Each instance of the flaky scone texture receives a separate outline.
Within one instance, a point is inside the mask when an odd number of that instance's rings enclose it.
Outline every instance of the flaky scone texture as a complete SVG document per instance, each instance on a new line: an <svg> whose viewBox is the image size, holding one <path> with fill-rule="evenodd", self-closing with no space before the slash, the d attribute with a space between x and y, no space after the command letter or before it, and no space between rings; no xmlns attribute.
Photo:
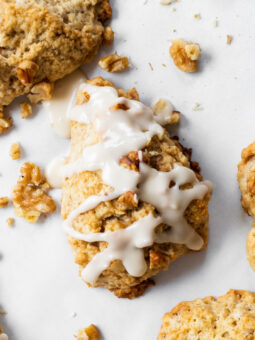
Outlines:
<svg viewBox="0 0 255 340"><path fill-rule="evenodd" d="M242 157L241 161L238 166L238 179L242 196L241 197L241 202L244 209L247 213L255 219L255 141L242 151ZM252 268L255 270L255 225L253 222L253 228L248 234L246 247L248 260Z"/></svg>
<svg viewBox="0 0 255 340"><path fill-rule="evenodd" d="M30 92L35 84L45 81L52 83L70 73L84 63L89 62L95 55L102 40L104 32L103 22L111 17L111 8L108 0L1 0L0 13L0 105L7 105L12 102L15 97Z"/></svg>
<svg viewBox="0 0 255 340"><path fill-rule="evenodd" d="M148 286L152 284L150 278L162 270L166 270L169 264L181 256L186 254L190 251L185 245L169 243L161 244L155 244L144 249L144 256L147 263L147 272L141 277L134 277L129 275L120 260L115 260L100 276L93 287L102 286L114 292L116 296L121 297L133 298L141 295ZM82 233L98 233L126 228L135 222L151 213L156 215L157 211L152 205L135 199L133 192L128 192L117 199L101 203L94 209L79 215L73 222L73 228ZM193 167L198 171L198 165L190 162L190 152L182 148L178 141L171 138L165 129L162 139L154 135L149 144L143 151L144 158L150 166L161 171L170 171L176 163L188 167ZM92 172L85 171L65 180L63 187L62 206L62 215L65 220L70 213L85 201L90 195L98 195L103 191L110 189L102 182L100 171ZM185 212L186 221L204 238L204 247L206 247L208 238L208 202L211 195L207 194L203 200L193 200ZM97 133L92 126L72 122L71 136L71 152L68 162L72 162L79 158L84 148L89 145L97 143ZM102 252L108 245L104 242L89 243L69 237L69 241L75 253L75 259L80 268L80 273L98 252ZM131 152L119 161L122 166L138 171L139 161L137 152ZM167 226L163 224L157 227L156 231L168 230ZM197 177L202 180L198 172Z"/></svg>
<svg viewBox="0 0 255 340"><path fill-rule="evenodd" d="M212 339L251 340L255 340L255 293L241 290L230 290L227 294L218 298L211 297L207 297L203 299L199 299L189 302L182 302L175 307L168 313L163 316L163 323L160 332L158 336L158 340L207 340Z"/></svg>

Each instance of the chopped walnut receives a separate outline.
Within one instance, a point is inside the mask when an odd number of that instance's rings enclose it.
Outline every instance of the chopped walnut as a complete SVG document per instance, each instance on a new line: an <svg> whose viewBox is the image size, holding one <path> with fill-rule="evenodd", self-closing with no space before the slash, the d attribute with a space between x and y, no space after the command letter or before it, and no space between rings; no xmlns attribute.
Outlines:
<svg viewBox="0 0 255 340"><path fill-rule="evenodd" d="M31 105L27 102L22 102L20 105L20 112L22 119L24 119L28 117L28 116L32 114L32 109Z"/></svg>
<svg viewBox="0 0 255 340"><path fill-rule="evenodd" d="M40 82L32 87L31 92L28 96L28 98L32 104L36 104L40 102L40 101L47 100L51 99L53 91L53 83L45 82Z"/></svg>
<svg viewBox="0 0 255 340"><path fill-rule="evenodd" d="M7 223L9 227L13 226L14 222L14 218L9 217L9 218L6 219L6 223Z"/></svg>
<svg viewBox="0 0 255 340"><path fill-rule="evenodd" d="M42 213L48 214L53 213L56 209L56 205L54 201L46 192L49 186L39 167L32 163L24 163L21 169L21 176L19 177L17 185L13 188L12 197L13 203L16 215L23 218L30 223L35 223L38 219Z"/></svg>
<svg viewBox="0 0 255 340"><path fill-rule="evenodd" d="M98 328L95 325L91 324L90 326L84 329L79 330L76 335L77 340L100 340L101 337L100 336Z"/></svg>
<svg viewBox="0 0 255 340"><path fill-rule="evenodd" d="M16 160L20 158L21 154L20 146L19 143L13 143L11 146L10 151L10 155L13 160Z"/></svg>
<svg viewBox="0 0 255 340"><path fill-rule="evenodd" d="M12 127L12 122L13 124L12 118L5 118L4 112L2 107L1 109L0 107L0 134L2 134L8 130Z"/></svg>
<svg viewBox="0 0 255 340"><path fill-rule="evenodd" d="M17 76L21 83L24 85L32 84L33 82L34 77L39 68L37 64L31 61L27 60L23 60L18 66L17 71Z"/></svg>
<svg viewBox="0 0 255 340"><path fill-rule="evenodd" d="M126 68L130 66L130 63L127 57L121 57L116 53L105 57L104 57L100 59L98 65L104 70L111 73L118 72L125 70Z"/></svg>
<svg viewBox="0 0 255 340"><path fill-rule="evenodd" d="M231 35L227 35L227 44L231 44L232 40L232 36Z"/></svg>
<svg viewBox="0 0 255 340"><path fill-rule="evenodd" d="M8 206L9 202L9 198L7 197L0 197L0 208L2 208Z"/></svg>
<svg viewBox="0 0 255 340"><path fill-rule="evenodd" d="M111 27L106 27L104 32L103 39L103 44L106 46L111 45L113 43L114 37L114 33Z"/></svg>
<svg viewBox="0 0 255 340"><path fill-rule="evenodd" d="M105 86L114 87L114 83L103 78L99 76L100 77L96 77L90 80L87 80L86 83L96 86L101 86L101 87Z"/></svg>
<svg viewBox="0 0 255 340"><path fill-rule="evenodd" d="M199 44L191 43L189 43L181 39L178 39L173 41L169 51L171 56L172 57L175 64L181 71L186 72L193 72L197 70L198 66L198 60L200 57L200 48Z"/></svg>
<svg viewBox="0 0 255 340"><path fill-rule="evenodd" d="M89 93L85 91L79 90L77 95L77 99L76 104L78 105L82 105L86 103L90 100L90 95Z"/></svg>
<svg viewBox="0 0 255 340"><path fill-rule="evenodd" d="M154 115L155 119L158 123L162 125L175 124L179 123L180 119L180 112L176 111L173 110L173 107L171 103L167 100L163 99L159 99L153 106L152 104L152 108Z"/></svg>

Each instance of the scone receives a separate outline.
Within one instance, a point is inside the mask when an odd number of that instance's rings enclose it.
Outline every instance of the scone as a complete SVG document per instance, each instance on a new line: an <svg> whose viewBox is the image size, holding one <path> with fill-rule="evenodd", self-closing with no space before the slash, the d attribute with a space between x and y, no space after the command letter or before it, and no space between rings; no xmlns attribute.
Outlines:
<svg viewBox="0 0 255 340"><path fill-rule="evenodd" d="M168 313L163 316L163 322L160 332L158 336L158 340L188 340L192 339L197 340L221 339L238 340L255 340L255 293L241 290L230 290L227 294L218 298L211 297L207 297L203 299L199 299L189 302L182 302L175 307Z"/></svg>
<svg viewBox="0 0 255 340"><path fill-rule="evenodd" d="M199 251L207 247L208 235L208 204L210 197L210 185L203 181L199 171L199 165L190 161L190 150L184 149L157 121L166 122L172 113L164 110L156 116L151 109L138 101L138 95L134 89L130 91L116 90L110 82L97 79L81 85L77 98L77 103L70 112L71 122L71 154L62 165L56 162L60 169L52 169L52 174L48 173L50 183L54 182L54 176L61 174L63 180L62 211L65 230L69 237L69 241L75 253L75 259L80 268L80 276L91 287L105 287L119 297L133 298L142 294L148 286L154 283L149 279L162 270L166 270L170 263L191 250Z"/></svg>
<svg viewBox="0 0 255 340"><path fill-rule="evenodd" d="M49 98L51 90L50 84L70 73L83 64L90 61L96 53L104 35L104 22L111 17L111 8L108 0L5 0L1 0L0 13L0 105L8 105L19 95L31 93L30 98L32 102L37 102L45 97Z"/></svg>
<svg viewBox="0 0 255 340"><path fill-rule="evenodd" d="M243 207L246 212L255 219L255 141L242 151L242 159L238 166L238 180L240 185L240 189L242 194L241 201ZM246 249L249 262L252 268L255 270L255 234L254 223L253 228L249 233L247 239L247 245Z"/></svg>

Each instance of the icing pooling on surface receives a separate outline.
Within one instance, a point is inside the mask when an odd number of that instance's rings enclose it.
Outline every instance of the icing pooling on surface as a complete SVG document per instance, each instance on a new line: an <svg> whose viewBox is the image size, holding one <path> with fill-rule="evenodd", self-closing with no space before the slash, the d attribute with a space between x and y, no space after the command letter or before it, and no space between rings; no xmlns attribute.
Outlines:
<svg viewBox="0 0 255 340"><path fill-rule="evenodd" d="M168 172L160 172L144 164L141 150L148 144L154 135L162 135L164 130L155 120L152 110L139 102L118 97L117 91L110 87L99 87L86 84L82 84L79 90L89 94L90 98L88 102L82 105L76 105L70 112L70 119L80 123L93 124L99 138L98 144L88 146L84 149L81 157L75 161L62 167L57 173L62 173L63 179L84 171L102 170L102 181L109 186L108 192L103 192L97 196L90 196L76 209L70 213L64 225L66 231L71 237L89 242L103 241L108 243L108 247L103 251L95 256L82 272L82 276L87 282L94 283L102 272L115 259L121 260L128 273L133 276L142 276L147 269L142 248L151 245L155 242L160 243L172 242L187 245L190 249L199 250L203 245L203 240L184 219L184 212L194 199L202 199L209 190L207 184L198 180L194 172L190 169L176 164L174 169ZM160 217L149 215L141 219L124 229L96 234L84 234L77 231L73 228L73 220L81 214L95 208L99 203L115 199L128 191L135 192L138 198L155 206L160 213ZM124 168L119 164L121 157L126 155L131 151L138 151L140 160L139 171L135 171ZM169 231L160 234L154 232L155 228L162 223L169 225ZM191 188L184 190L179 187L185 184L192 184ZM52 177L49 171L48 178ZM170 187L171 181L175 184Z"/></svg>

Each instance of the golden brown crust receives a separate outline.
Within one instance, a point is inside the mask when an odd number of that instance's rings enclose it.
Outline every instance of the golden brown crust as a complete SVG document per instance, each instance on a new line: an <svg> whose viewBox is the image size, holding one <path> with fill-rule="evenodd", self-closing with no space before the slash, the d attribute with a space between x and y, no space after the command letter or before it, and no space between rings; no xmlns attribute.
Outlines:
<svg viewBox="0 0 255 340"><path fill-rule="evenodd" d="M30 92L34 85L46 80L51 83L72 72L82 64L88 62L94 57L103 38L104 32L103 22L111 17L111 8L108 0L67 0L63 2L59 0L23 0L24 6L16 5L16 0L2 0L0 11L1 24L0 31L0 104L7 105L16 97L22 94Z"/></svg>
<svg viewBox="0 0 255 340"><path fill-rule="evenodd" d="M163 322L160 332L158 336L158 340L180 340L197 339L201 340L216 339L251 340L255 339L255 293L239 290L230 290L226 295L222 296L217 299L213 297L207 297L203 299L199 299L189 302L182 302L175 307L168 313L163 316Z"/></svg>
<svg viewBox="0 0 255 340"><path fill-rule="evenodd" d="M141 295L150 282L148 279L155 275L161 270L167 270L169 264L179 257L188 253L189 249L185 245L168 243L166 244L155 244L144 249L144 254L147 265L147 272L141 277L133 277L128 274L121 261L115 260L100 276L93 287L102 286L114 292L116 296L132 298ZM126 227L150 213L156 214L155 207L142 201L138 205L132 193L128 192L117 199L101 203L94 209L80 215L73 221L73 227L80 232L95 232L114 231ZM100 170L92 173L84 171L65 180L63 187L62 208L62 215L64 219L88 197L92 195L99 195L103 191L111 190L101 180ZM166 130L161 138L154 136L148 146L143 150L144 158L150 166L162 171L170 171L176 163L187 167L191 166L189 154L185 154L178 141L171 139ZM185 213L185 217L190 225L204 238L204 247L206 247L208 239L208 202L211 196L207 194L203 200L195 200L190 204ZM72 122L72 134L71 151L68 162L72 162L80 157L82 151L86 146L97 142L97 135L91 126ZM97 253L102 251L107 247L104 242L89 243L69 237L69 242L75 253L76 262L80 265L80 273ZM136 152L131 152L120 160L121 165L136 170L139 162ZM156 230L159 232L168 227L161 224ZM197 174L198 179L202 180L201 176Z"/></svg>

